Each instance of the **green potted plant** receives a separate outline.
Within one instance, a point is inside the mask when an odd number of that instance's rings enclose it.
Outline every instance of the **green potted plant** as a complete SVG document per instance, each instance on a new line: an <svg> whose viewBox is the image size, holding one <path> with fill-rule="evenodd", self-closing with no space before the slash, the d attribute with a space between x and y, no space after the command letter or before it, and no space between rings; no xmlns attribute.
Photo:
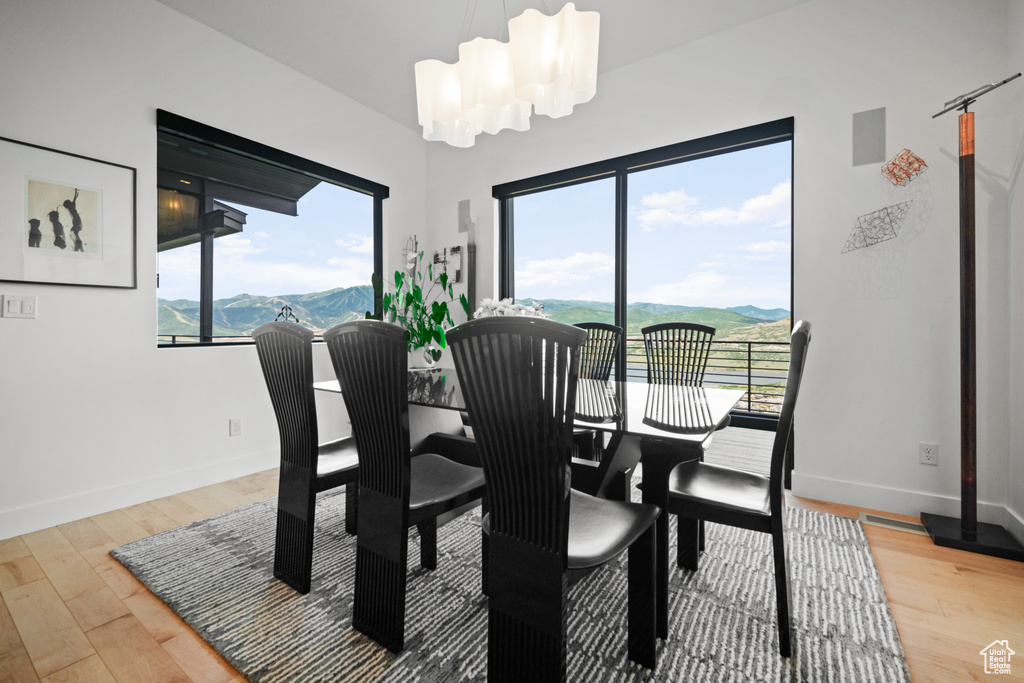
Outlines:
<svg viewBox="0 0 1024 683"><path fill-rule="evenodd" d="M435 281L432 264L428 262L425 275L421 267L425 252L421 251L413 262L411 271L395 270L392 292L386 292L382 279L375 274L372 279L375 297L380 301L381 319L401 325L409 332L409 352L424 348L424 359L430 364L439 360L443 351L447 346L445 329L453 326L449 305L455 303L456 298L447 273L443 271ZM464 294L460 294L457 299L469 319L469 302ZM372 317L368 311L366 317Z"/></svg>

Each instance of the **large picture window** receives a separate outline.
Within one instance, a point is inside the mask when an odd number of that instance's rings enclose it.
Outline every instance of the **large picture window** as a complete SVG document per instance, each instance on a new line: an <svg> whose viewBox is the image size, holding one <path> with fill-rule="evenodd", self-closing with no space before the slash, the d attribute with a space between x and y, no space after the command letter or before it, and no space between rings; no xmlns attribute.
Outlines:
<svg viewBox="0 0 1024 683"><path fill-rule="evenodd" d="M676 321L698 322L717 329L705 382L749 389L741 406L753 416L774 417L781 402L792 317L792 118L777 121L494 187L501 204L499 294L522 303L542 303L547 317L572 324L591 321L613 323L623 328L626 339L614 368L618 380L646 380L646 361L640 330L648 325Z"/></svg>
<svg viewBox="0 0 1024 683"><path fill-rule="evenodd" d="M386 187L164 111L158 111L158 345L246 343L253 328L276 319L293 321L318 333L374 309L371 276L381 270L381 213Z"/></svg>

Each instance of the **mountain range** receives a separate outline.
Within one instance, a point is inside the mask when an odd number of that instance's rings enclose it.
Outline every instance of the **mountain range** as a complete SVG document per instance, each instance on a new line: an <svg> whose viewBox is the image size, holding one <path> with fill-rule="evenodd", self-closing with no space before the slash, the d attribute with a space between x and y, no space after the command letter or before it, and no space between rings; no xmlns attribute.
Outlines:
<svg viewBox="0 0 1024 683"><path fill-rule="evenodd" d="M319 333L337 324L362 317L373 305L373 290L370 284L298 295L258 296L243 294L214 301L214 336L247 336L259 325L275 320L285 306L289 306L292 314L304 325ZM787 319L790 311L779 308L767 310L747 305L724 309L637 302L629 305L627 311L627 335L639 335L641 327L669 321L695 322L712 326L717 330L716 339L762 339L771 341L788 339L789 324L776 324ZM584 321L613 322L614 306L609 302L553 299L539 299L548 318L571 324ZM158 299L158 322L160 335L198 335L199 302L186 299L170 300ZM536 301L528 298L519 301L529 305Z"/></svg>

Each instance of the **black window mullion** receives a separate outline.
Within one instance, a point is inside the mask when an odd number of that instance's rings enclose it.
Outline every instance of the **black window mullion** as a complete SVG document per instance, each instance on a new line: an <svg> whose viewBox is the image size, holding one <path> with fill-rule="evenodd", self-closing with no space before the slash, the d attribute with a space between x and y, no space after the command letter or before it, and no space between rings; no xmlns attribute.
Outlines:
<svg viewBox="0 0 1024 683"><path fill-rule="evenodd" d="M387 194L373 193L373 230L374 252L374 276L372 281L379 281L383 276L383 200ZM381 308L382 304L381 297L374 295L373 314L376 319L381 319L382 313Z"/></svg>
<svg viewBox="0 0 1024 683"><path fill-rule="evenodd" d="M205 230L201 233L200 252L200 308L199 331L200 343L213 343L213 314L212 310L213 300L213 272L214 260L213 256L214 242L214 233L210 230Z"/></svg>
<svg viewBox="0 0 1024 683"><path fill-rule="evenodd" d="M618 350L618 356L615 363L615 380L626 381L626 343L625 334L627 327L627 228L628 206L628 172L623 168L616 173L615 228L615 286L614 321L623 331L623 338Z"/></svg>
<svg viewBox="0 0 1024 683"><path fill-rule="evenodd" d="M515 296L514 287L514 232L513 228L514 202L513 197L502 197L499 202L499 285L498 298L503 299Z"/></svg>

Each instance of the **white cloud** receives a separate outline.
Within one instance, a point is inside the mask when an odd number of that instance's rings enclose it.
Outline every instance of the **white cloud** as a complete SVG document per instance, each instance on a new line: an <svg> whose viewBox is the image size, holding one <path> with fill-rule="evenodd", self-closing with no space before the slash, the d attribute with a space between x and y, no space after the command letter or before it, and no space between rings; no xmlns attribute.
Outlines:
<svg viewBox="0 0 1024 683"><path fill-rule="evenodd" d="M709 299L727 283L728 278L712 269L689 273L683 280L677 282L654 285L641 292L636 296L630 295L631 300L653 303L692 305L711 305L706 303Z"/></svg>
<svg viewBox="0 0 1024 683"><path fill-rule="evenodd" d="M783 255L788 255L790 251L790 244L787 242L773 241L751 243L738 247L739 250L747 253L747 260L764 260Z"/></svg>
<svg viewBox="0 0 1024 683"><path fill-rule="evenodd" d="M610 255L599 253L586 253L578 252L568 257L526 261L525 265L516 265L515 280L516 288L538 285L562 285L579 283L597 277L605 277L614 274L614 258Z"/></svg>
<svg viewBox="0 0 1024 683"><path fill-rule="evenodd" d="M646 195L640 200L643 208L635 212L644 231L652 231L660 227L689 222L689 217L693 215L693 210L699 203L699 198L691 197L684 190L680 190Z"/></svg>
<svg viewBox="0 0 1024 683"><path fill-rule="evenodd" d="M747 220L777 224L781 223L788 224L790 218L791 202L791 182L787 180L776 185L769 194L758 196L746 201L741 209L741 213Z"/></svg>
<svg viewBox="0 0 1024 683"><path fill-rule="evenodd" d="M159 270L165 274L173 274L178 277L186 278L192 276L198 278L200 271L200 263L198 250L190 249L174 249L158 253Z"/></svg>
<svg viewBox="0 0 1024 683"><path fill-rule="evenodd" d="M264 250L253 245L251 240L238 234L232 234L217 239L215 249L216 255L219 261L223 259L238 259L245 256L261 253Z"/></svg>
<svg viewBox="0 0 1024 683"><path fill-rule="evenodd" d="M765 283L747 284L736 278L722 274L715 270L704 270L689 273L684 279L671 283L661 284L650 287L636 295L630 294L630 300L654 303L701 306L720 308L741 305L755 305L763 308L786 307L789 297L788 283L784 286L775 286Z"/></svg>
<svg viewBox="0 0 1024 683"><path fill-rule="evenodd" d="M743 223L766 223L770 226L789 225L791 184L788 180L778 184L767 194L759 195L745 201L739 209L724 207L697 210L700 199L688 196L684 190L648 194L641 199L642 208L633 212L645 232L674 225L733 225Z"/></svg>
<svg viewBox="0 0 1024 683"><path fill-rule="evenodd" d="M373 254L374 244L372 236L366 236L353 234L349 234L347 239L344 238L336 240L335 245L348 249L351 253L368 254Z"/></svg>
<svg viewBox="0 0 1024 683"><path fill-rule="evenodd" d="M159 286L157 296L163 299L172 300L185 298L195 300L199 297L200 262L198 244L190 247L169 250L158 253Z"/></svg>
<svg viewBox="0 0 1024 683"><path fill-rule="evenodd" d="M274 295L293 294L320 291L341 287L350 287L360 285L369 285L373 266L372 261L355 258L332 258L324 265L278 262L251 264L243 268L224 267L217 273L216 284L218 290L217 297L230 296L242 292L257 295Z"/></svg>

